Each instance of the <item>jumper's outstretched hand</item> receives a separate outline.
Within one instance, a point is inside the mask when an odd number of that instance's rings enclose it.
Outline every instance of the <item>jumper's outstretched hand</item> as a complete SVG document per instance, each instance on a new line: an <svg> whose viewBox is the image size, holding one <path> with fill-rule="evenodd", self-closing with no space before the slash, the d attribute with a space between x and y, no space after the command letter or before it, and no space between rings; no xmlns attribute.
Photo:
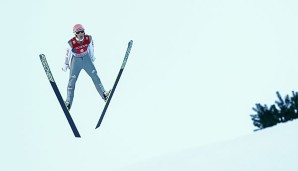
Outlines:
<svg viewBox="0 0 298 171"><path fill-rule="evenodd" d="M67 70L67 69L71 69L70 68L68 64L64 64L62 67L62 69L65 73Z"/></svg>
<svg viewBox="0 0 298 171"><path fill-rule="evenodd" d="M91 56L91 60L93 63L96 59L96 57L94 55L92 58Z"/></svg>

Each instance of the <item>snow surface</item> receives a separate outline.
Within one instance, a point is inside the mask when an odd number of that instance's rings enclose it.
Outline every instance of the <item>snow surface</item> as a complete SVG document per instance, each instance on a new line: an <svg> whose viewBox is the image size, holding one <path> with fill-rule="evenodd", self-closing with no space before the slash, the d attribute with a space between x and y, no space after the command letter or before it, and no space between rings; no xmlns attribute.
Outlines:
<svg viewBox="0 0 298 171"><path fill-rule="evenodd" d="M259 131L252 134L229 141L204 146L174 153L142 162L143 163L136 164L129 167L120 169L122 171L196 171L200 170L209 171L285 171L298 171L298 165L297 161L298 153L298 146L297 148L298 140L297 135L298 125L298 121L297 121L280 124L274 127Z"/></svg>

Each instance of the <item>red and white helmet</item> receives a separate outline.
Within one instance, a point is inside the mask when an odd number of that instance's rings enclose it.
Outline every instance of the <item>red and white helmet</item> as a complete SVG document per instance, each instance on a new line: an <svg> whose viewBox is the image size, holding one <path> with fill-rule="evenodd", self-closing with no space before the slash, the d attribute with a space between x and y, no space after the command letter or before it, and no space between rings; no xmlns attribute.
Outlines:
<svg viewBox="0 0 298 171"><path fill-rule="evenodd" d="M77 25L74 25L73 29L73 33L75 33L79 31L84 31L84 29L83 25L79 24L75 24Z"/></svg>

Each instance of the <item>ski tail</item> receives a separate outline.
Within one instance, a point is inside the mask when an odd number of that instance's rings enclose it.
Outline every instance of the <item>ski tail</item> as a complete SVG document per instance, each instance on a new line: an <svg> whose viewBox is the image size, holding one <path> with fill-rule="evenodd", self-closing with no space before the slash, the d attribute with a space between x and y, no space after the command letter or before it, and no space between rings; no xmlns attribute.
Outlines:
<svg viewBox="0 0 298 171"><path fill-rule="evenodd" d="M64 113L72 130L75 137L81 137L71 116L67 108L59 90L51 72L50 68L47 62L46 58L44 54L40 54L39 56L44 69L50 83L57 98Z"/></svg>

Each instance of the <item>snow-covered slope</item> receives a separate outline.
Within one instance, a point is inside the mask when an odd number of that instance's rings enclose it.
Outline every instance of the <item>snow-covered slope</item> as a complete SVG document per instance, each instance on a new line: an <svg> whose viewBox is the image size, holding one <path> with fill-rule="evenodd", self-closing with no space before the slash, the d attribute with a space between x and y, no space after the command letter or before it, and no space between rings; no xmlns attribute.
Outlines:
<svg viewBox="0 0 298 171"><path fill-rule="evenodd" d="M297 135L298 125L298 121L290 122L284 124L280 124L274 127L264 130L227 142L205 146L195 149L175 153L165 156L157 158L125 168L121 169L123 171L199 171L297 171L298 169L297 159L298 155L298 139Z"/></svg>

